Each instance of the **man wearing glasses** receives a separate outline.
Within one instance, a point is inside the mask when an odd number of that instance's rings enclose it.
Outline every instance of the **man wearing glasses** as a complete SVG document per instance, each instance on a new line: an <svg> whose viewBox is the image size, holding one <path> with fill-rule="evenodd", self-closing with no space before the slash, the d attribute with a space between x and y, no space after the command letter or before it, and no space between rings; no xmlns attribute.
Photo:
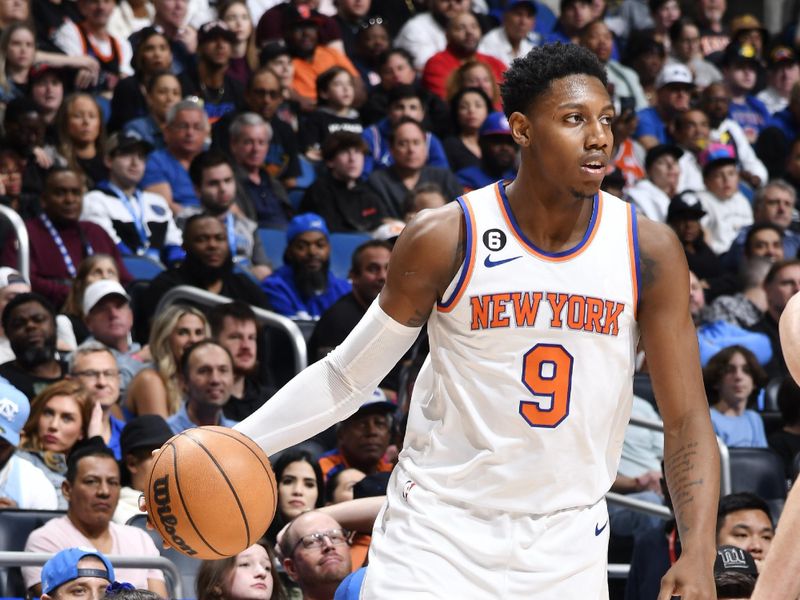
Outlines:
<svg viewBox="0 0 800 600"><path fill-rule="evenodd" d="M106 446L112 450L117 460L121 459L120 435L126 423L112 414L112 409L117 405L120 394L120 372L115 357L109 349L99 342L93 341L79 346L72 355L69 377L78 380L87 391L90 401L94 406L91 421L100 419L102 423L101 436Z"/></svg>
<svg viewBox="0 0 800 600"><path fill-rule="evenodd" d="M332 600L339 584L351 572L351 561L348 534L334 518L317 511L310 511L297 517L289 526L280 542L280 547L284 568L291 579L297 583L302 590L304 600Z"/></svg>

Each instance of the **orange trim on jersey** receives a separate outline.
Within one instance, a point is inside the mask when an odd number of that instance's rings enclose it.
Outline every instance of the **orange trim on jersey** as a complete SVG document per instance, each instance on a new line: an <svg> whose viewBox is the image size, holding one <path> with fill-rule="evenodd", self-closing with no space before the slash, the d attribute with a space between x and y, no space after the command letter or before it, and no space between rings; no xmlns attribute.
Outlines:
<svg viewBox="0 0 800 600"><path fill-rule="evenodd" d="M638 310L639 288L638 241L638 232L635 228L637 227L635 215L636 207L632 204L630 204L627 214L628 254L629 253L630 270L632 286L634 319L637 319Z"/></svg>
<svg viewBox="0 0 800 600"><path fill-rule="evenodd" d="M98 47L94 44L90 38L91 34L78 24L74 26L78 28L84 55L88 55L88 50L87 43L90 45L99 62L106 64L110 63L114 59L115 55L118 56L120 61L122 61L122 51L120 45L117 40L113 35L109 34L110 47L111 49L110 54L104 55L99 51ZM84 35L80 35L81 31Z"/></svg>
<svg viewBox="0 0 800 600"><path fill-rule="evenodd" d="M580 255L589 247L597 232L601 221L603 203L602 192L598 192L595 203L594 213L590 219L590 229L584 235L581 241L574 248L558 253L548 253L539 249L529 240L525 237L507 206L505 196L504 188L501 188L503 181L495 183L495 196L502 215L510 231L521 245L537 258L549 262L564 262L572 259Z"/></svg>
<svg viewBox="0 0 800 600"><path fill-rule="evenodd" d="M444 313L448 313L452 311L458 303L469 283L475 265L476 242L475 237L476 233L475 220L467 194L457 199L462 208L465 216L466 232L466 242L468 246L468 252L465 258L465 264L461 271L461 275L455 289L448 300L444 302L437 303L437 311Z"/></svg>

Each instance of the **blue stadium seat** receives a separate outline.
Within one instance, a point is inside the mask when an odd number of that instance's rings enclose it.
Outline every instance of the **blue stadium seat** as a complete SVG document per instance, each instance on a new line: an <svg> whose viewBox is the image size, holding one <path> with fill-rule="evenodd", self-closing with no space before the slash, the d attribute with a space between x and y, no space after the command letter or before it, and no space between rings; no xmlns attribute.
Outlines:
<svg viewBox="0 0 800 600"><path fill-rule="evenodd" d="M341 278L347 279L351 264L351 257L356 248L363 243L372 239L368 234L352 233L333 233L330 240L331 244L331 269L335 275Z"/></svg>
<svg viewBox="0 0 800 600"><path fill-rule="evenodd" d="M18 509L2 509L0 513L0 551L23 551L28 537L32 531L41 527L51 519L66 515L63 511L26 510ZM20 569L16 567L5 567L0 569L0 597L7 598L26 598L26 590Z"/></svg>
<svg viewBox="0 0 800 600"><path fill-rule="evenodd" d="M265 251L272 265L273 269L276 269L283 265L283 255L286 245L286 232L283 230L264 228L259 228L257 232L263 245Z"/></svg>
<svg viewBox="0 0 800 600"><path fill-rule="evenodd" d="M773 450L766 448L729 448L731 480L731 486L732 492L751 492L765 500L770 506L773 518L776 522L783 507L787 494L788 489L783 462Z"/></svg>
<svg viewBox="0 0 800 600"><path fill-rule="evenodd" d="M165 266L161 263L149 257L134 255L127 255L122 257L124 265L135 280L151 280L165 270Z"/></svg>

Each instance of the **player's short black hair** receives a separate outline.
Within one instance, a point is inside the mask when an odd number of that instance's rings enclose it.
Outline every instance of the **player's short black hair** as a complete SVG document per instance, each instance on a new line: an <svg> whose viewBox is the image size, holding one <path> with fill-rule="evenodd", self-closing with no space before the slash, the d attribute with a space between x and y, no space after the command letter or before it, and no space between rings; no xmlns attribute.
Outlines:
<svg viewBox="0 0 800 600"><path fill-rule="evenodd" d="M753 493L747 492L740 492L726 495L719 500L718 513L716 527L716 534L718 535L728 514L744 510L759 510L765 513L772 524L772 518L769 507L765 500Z"/></svg>
<svg viewBox="0 0 800 600"><path fill-rule="evenodd" d="M556 43L544 45L533 49L525 56L515 59L504 75L505 79L501 86L501 94L505 113L508 118L514 111L526 114L539 97L549 90L552 81L572 75L586 75L598 78L605 88L607 84L607 75L604 67L595 54L586 48L573 44Z"/></svg>

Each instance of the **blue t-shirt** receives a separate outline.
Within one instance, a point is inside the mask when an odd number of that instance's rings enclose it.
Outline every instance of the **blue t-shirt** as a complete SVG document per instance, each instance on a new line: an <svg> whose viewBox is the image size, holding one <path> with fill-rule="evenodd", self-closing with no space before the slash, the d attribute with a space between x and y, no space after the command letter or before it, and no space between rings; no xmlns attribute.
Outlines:
<svg viewBox="0 0 800 600"><path fill-rule="evenodd" d="M767 443L763 421L760 415L752 410L748 409L740 416L729 416L723 415L713 407L710 411L712 424L716 435L729 447L740 447L767 448Z"/></svg>
<svg viewBox="0 0 800 600"><path fill-rule="evenodd" d="M388 138L391 131L391 126L387 117L372 126L365 128L361 135L367 144L368 150L365 156L365 163L362 177L366 177L375 169L391 166L394 162L390 152ZM436 135L428 132L426 136L428 148L428 159L425 165L449 169L450 168L443 145Z"/></svg>
<svg viewBox="0 0 800 600"><path fill-rule="evenodd" d="M729 110L729 117L738 123L742 128L749 139L755 141L759 133L764 129L771 117L769 111L762 101L753 96L745 96L745 103L737 103L731 100Z"/></svg>
<svg viewBox="0 0 800 600"><path fill-rule="evenodd" d="M665 124L659 115L655 107L648 107L637 112L639 121L637 128L634 134L634 138L638 138L645 135L656 137L659 144L663 144L672 142L671 138L669 135Z"/></svg>
<svg viewBox="0 0 800 600"><path fill-rule="evenodd" d="M302 298L295 284L292 267L285 265L275 271L262 282L261 286L267 296L274 311L287 317L306 320L317 319L334 303L342 296L351 291L351 285L348 281L338 278L329 270L328 275L328 286L323 292L307 299Z"/></svg>
<svg viewBox="0 0 800 600"><path fill-rule="evenodd" d="M188 429L196 428L197 426L189 417L186 408L186 404L184 401L177 413L171 416L166 421L174 434L177 434ZM238 423L237 421L226 418L220 411L220 417L217 425L224 427L232 427Z"/></svg>
<svg viewBox="0 0 800 600"><path fill-rule="evenodd" d="M800 127L788 107L773 114L767 122L765 127L775 127L781 130L785 136L787 140L792 141L797 137L800 132Z"/></svg>
<svg viewBox="0 0 800 600"><path fill-rule="evenodd" d="M151 185L161 183L168 183L172 190L173 200L183 206L199 206L200 204L188 173L181 164L165 147L164 149L153 151L148 157L144 175L139 187L145 189Z"/></svg>
<svg viewBox="0 0 800 600"><path fill-rule="evenodd" d="M125 426L125 422L111 415L110 416L110 423L111 433L107 447L113 451L116 459L122 461L120 438L122 431Z"/></svg>

